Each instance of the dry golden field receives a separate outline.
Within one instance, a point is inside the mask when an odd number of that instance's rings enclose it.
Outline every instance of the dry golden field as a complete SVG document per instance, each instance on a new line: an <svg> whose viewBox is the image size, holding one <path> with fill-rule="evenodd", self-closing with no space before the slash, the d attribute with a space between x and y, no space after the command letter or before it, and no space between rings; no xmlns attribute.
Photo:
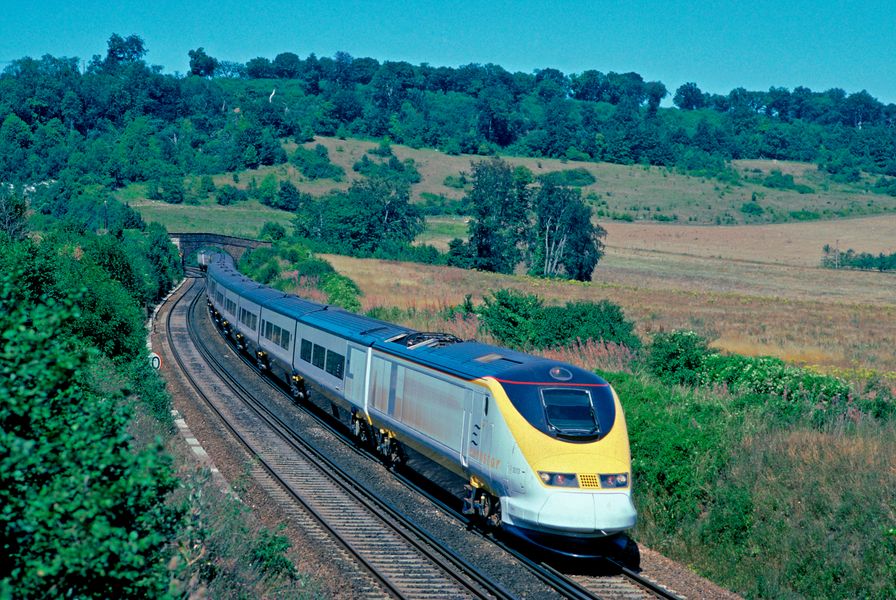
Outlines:
<svg viewBox="0 0 896 600"><path fill-rule="evenodd" d="M896 215L881 216L796 223L717 227L600 221L608 233L607 244L615 250L634 250L700 257L802 266L819 266L822 254L824 244L837 245L844 251L848 248L871 253L896 253Z"/></svg>
<svg viewBox="0 0 896 600"><path fill-rule="evenodd" d="M429 311L460 303L467 293L476 299L489 291L504 287L539 294L547 303L608 299L621 305L643 335L678 328L691 328L713 339L716 348L751 355L773 355L798 363L847 368L863 367L888 372L896 370L896 275L872 272L836 271L817 267L827 232L840 232L842 241L854 239L856 247L870 251L894 251L892 232L896 230L894 217L760 227L691 227L608 223L608 250L591 283L551 281L414 264L331 256L326 257L338 271L354 279L364 291L363 307L392 306ZM874 235L862 236L861 231L876 231Z"/></svg>

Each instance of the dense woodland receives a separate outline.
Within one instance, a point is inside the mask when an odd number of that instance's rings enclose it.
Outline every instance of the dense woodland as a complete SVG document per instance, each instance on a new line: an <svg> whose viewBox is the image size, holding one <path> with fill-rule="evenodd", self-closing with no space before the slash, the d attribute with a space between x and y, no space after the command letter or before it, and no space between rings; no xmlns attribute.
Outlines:
<svg viewBox="0 0 896 600"><path fill-rule="evenodd" d="M35 182L51 179L88 178L109 187L147 179L175 189L172 178L188 173L218 173L285 161L280 142L284 137L304 142L316 134L387 138L407 145L435 147L449 153L510 154L674 166L690 171L725 173L725 161L738 158L773 158L816 162L820 168L845 180L857 180L861 171L896 177L896 104L882 104L865 91L849 93L837 88L818 93L805 88L752 91L738 88L725 95L704 93L692 82L672 92L660 81L646 81L638 74L590 71L568 74L549 68L530 73L511 73L496 64L473 64L452 68L353 57L341 51L332 58L280 53L272 59L260 57L241 64L210 57L201 47L190 51L190 74L171 74L145 63L146 48L140 37L111 35L106 52L83 63L77 58L45 56L12 61L0 77L0 181ZM677 108L660 108L661 101L670 95ZM889 178L878 183L891 190Z"/></svg>

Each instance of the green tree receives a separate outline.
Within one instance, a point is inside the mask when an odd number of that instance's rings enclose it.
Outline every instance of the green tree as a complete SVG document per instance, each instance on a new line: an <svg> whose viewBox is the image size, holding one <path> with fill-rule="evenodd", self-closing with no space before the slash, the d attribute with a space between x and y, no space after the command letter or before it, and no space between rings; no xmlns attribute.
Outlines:
<svg viewBox="0 0 896 600"><path fill-rule="evenodd" d="M511 273L522 257L522 248L527 236L529 221L530 185L532 180L531 173L526 170L514 170L503 160L496 158L473 163L470 176L472 187L465 200L471 208L472 216L469 226L469 242L474 256L473 267L483 270L505 273Z"/></svg>
<svg viewBox="0 0 896 600"><path fill-rule="evenodd" d="M370 178L355 181L347 192L337 192L316 201L309 199L299 207L294 223L298 236L321 241L350 253L371 254L386 244L407 245L423 230L423 216L418 206L410 204L408 187L392 180L380 178Z"/></svg>
<svg viewBox="0 0 896 600"><path fill-rule="evenodd" d="M705 105L706 100L704 95L699 88L696 83L689 82L682 85L677 89L673 98L673 103L683 110L693 110L701 108Z"/></svg>
<svg viewBox="0 0 896 600"><path fill-rule="evenodd" d="M5 187L0 187L0 231L14 240L18 240L24 238L27 233L27 219L28 203L23 195Z"/></svg>
<svg viewBox="0 0 896 600"><path fill-rule="evenodd" d="M265 222L259 234L260 239L274 241L278 241L282 239L286 236L286 230L281 224L272 222Z"/></svg>
<svg viewBox="0 0 896 600"><path fill-rule="evenodd" d="M191 74L201 77L213 77L218 64L217 60L206 53L202 47L188 52L190 69Z"/></svg>
<svg viewBox="0 0 896 600"><path fill-rule="evenodd" d="M605 230L591 221L591 208L582 200L580 189L543 183L535 197L535 233L530 251L532 257L531 268L536 274L548 277L564 276L581 281L590 281L594 268L602 256L604 247L602 239L606 234Z"/></svg>
<svg viewBox="0 0 896 600"><path fill-rule="evenodd" d="M300 192L290 181L287 180L280 183L279 188L276 193L273 206L285 211L294 212L307 200L308 195Z"/></svg>

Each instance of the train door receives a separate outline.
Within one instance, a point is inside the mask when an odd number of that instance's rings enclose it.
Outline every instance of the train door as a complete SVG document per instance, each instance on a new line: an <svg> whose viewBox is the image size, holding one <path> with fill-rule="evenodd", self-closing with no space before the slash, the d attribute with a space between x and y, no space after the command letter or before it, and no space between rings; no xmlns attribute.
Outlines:
<svg viewBox="0 0 896 600"><path fill-rule="evenodd" d="M348 351L345 381L345 397L352 405L365 408L365 389L367 369L367 349L360 349L355 347L349 346Z"/></svg>
<svg viewBox="0 0 896 600"><path fill-rule="evenodd" d="M490 399L487 394L476 392L468 392L468 401L467 406L469 406L467 426L465 428L467 435L465 446L465 464L471 472L478 472L487 477L490 476L492 459L491 452L493 426L488 416Z"/></svg>

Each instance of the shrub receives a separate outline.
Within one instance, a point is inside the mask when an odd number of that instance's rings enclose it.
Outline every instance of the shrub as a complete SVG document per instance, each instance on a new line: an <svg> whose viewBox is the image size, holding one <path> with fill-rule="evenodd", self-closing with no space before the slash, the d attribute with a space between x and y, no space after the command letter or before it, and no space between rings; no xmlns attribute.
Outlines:
<svg viewBox="0 0 896 600"><path fill-rule="evenodd" d="M695 332L682 330L669 333L659 333L655 335L648 348L645 360L648 370L666 383L689 385L696 385L699 381L704 362L709 352L707 341Z"/></svg>
<svg viewBox="0 0 896 600"><path fill-rule="evenodd" d="M596 179L586 168L579 168L547 173L537 177L542 183L560 186L582 187L595 183Z"/></svg>
<svg viewBox="0 0 896 600"><path fill-rule="evenodd" d="M271 533L267 529L262 529L250 552L251 556L251 562L264 576L277 577L285 577L291 580L299 578L294 564L284 555L290 548L291 544L286 536Z"/></svg>
<svg viewBox="0 0 896 600"><path fill-rule="evenodd" d="M323 278L320 287L321 291L326 294L328 303L336 305L353 312L358 312L361 308L361 304L360 300L361 292L357 285L349 278L334 272Z"/></svg>
<svg viewBox="0 0 896 600"><path fill-rule="evenodd" d="M301 172L306 177L311 180L322 179L332 179L340 182L344 177L345 173L341 166L332 164L329 158L327 149L323 145L317 144L313 150L310 150L301 146L297 147L295 152L290 160Z"/></svg>
<svg viewBox="0 0 896 600"><path fill-rule="evenodd" d="M749 357L737 355L726 355L712 354L705 357L699 379L705 385L724 385L733 391L746 392L769 395L791 401L803 400L813 403L829 403L845 400L849 397L851 389L846 382L834 377L813 373L805 369L788 365L781 359L770 357Z"/></svg>
<svg viewBox="0 0 896 600"><path fill-rule="evenodd" d="M444 178L443 184L447 187L458 189L462 189L469 183L464 173L462 172L457 175L449 175Z"/></svg>
<svg viewBox="0 0 896 600"><path fill-rule="evenodd" d="M542 301L535 295L524 294L515 290L501 289L492 293L490 297L484 297L484 304L478 309L478 314L482 328L493 335L499 342L517 348L527 348L532 346L533 341L538 338L536 324L542 312L543 306Z"/></svg>
<svg viewBox="0 0 896 600"><path fill-rule="evenodd" d="M272 222L265 222L259 234L260 239L275 241L283 239L286 235L286 230L281 224Z"/></svg>
<svg viewBox="0 0 896 600"><path fill-rule="evenodd" d="M754 216L758 216L762 215L765 211L761 205L754 201L742 203L740 210L743 214Z"/></svg>
<svg viewBox="0 0 896 600"><path fill-rule="evenodd" d="M243 190L230 185L223 185L218 190L216 199L218 204L223 205L229 205L238 202L244 201L248 199L248 194Z"/></svg>
<svg viewBox="0 0 896 600"><path fill-rule="evenodd" d="M632 349L640 348L641 342L633 332L634 324L626 320L620 307L606 300L596 303L574 302L561 306L544 307L542 301L536 296L512 290L501 289L484 298L484 303L477 311L482 327L501 343L512 347L524 349L539 349L561 346L567 346L592 340L623 344Z"/></svg>
<svg viewBox="0 0 896 600"><path fill-rule="evenodd" d="M386 162L378 162L370 160L366 154L353 165L353 170L366 177L373 178L378 177L410 185L420 182L422 178L413 159L408 159L401 161L392 154Z"/></svg>
<svg viewBox="0 0 896 600"><path fill-rule="evenodd" d="M544 308L539 320L539 340L535 345L539 347L566 346L578 340L600 340L622 344L632 350L639 350L641 342L634 332L634 323L626 320L621 307L605 299L597 303L585 302L571 302L563 306L550 306Z"/></svg>
<svg viewBox="0 0 896 600"><path fill-rule="evenodd" d="M796 191L801 194L814 193L813 189L807 185L795 183L793 176L789 174L784 174L778 170L773 170L762 182L763 186L774 189L783 189Z"/></svg>
<svg viewBox="0 0 896 600"><path fill-rule="evenodd" d="M469 208L464 200L454 199L424 191L421 195L423 202L420 206L424 215L464 215L469 213Z"/></svg>

